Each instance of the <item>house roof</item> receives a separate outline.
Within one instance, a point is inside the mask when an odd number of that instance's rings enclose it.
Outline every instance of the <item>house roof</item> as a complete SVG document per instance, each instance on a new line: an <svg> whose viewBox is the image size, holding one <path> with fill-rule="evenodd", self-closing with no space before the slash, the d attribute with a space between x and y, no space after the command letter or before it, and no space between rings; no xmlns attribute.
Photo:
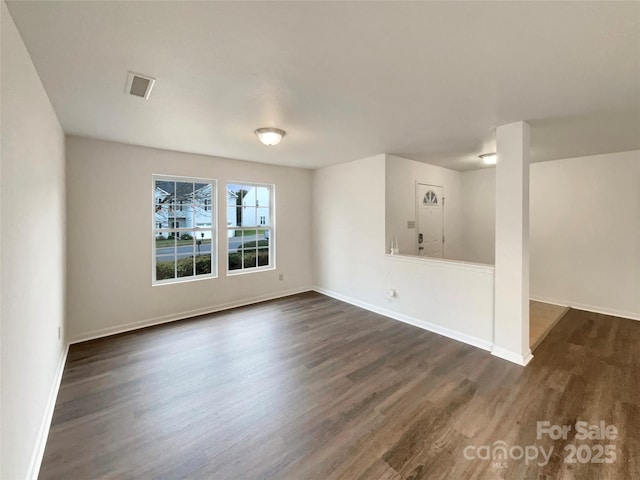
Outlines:
<svg viewBox="0 0 640 480"><path fill-rule="evenodd" d="M210 185L206 184L199 188L194 188L193 183L173 182L166 182L165 188L161 188L165 182L161 180L156 182L156 192L168 197L172 195L175 189L175 199L180 200L191 199L194 194L197 196L197 192L210 189Z"/></svg>

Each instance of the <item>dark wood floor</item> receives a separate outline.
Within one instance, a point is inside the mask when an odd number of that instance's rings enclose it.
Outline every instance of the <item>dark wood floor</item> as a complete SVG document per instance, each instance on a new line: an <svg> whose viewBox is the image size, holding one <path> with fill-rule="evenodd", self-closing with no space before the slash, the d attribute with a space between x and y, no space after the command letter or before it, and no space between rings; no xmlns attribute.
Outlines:
<svg viewBox="0 0 640 480"><path fill-rule="evenodd" d="M76 345L70 349L40 475L41 479L339 479L634 479L640 479L640 322L570 310L538 348L532 362L525 369L491 356L486 352L314 293L309 293ZM494 446L495 441L504 441L508 447L535 445L555 449L547 466L510 459L505 465L464 457L465 447ZM536 439L536 421L573 425L580 420L595 424L602 420L618 428L616 441L577 441L571 433L567 440ZM617 459L613 464L564 463L566 446L615 444Z"/></svg>

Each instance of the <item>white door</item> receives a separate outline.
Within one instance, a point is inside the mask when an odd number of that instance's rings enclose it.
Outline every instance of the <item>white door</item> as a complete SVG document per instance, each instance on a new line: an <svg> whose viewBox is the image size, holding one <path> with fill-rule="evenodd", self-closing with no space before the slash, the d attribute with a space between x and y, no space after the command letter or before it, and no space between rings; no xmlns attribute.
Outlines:
<svg viewBox="0 0 640 480"><path fill-rule="evenodd" d="M444 252L443 211L444 206L443 187L423 184L418 184L417 193L417 219L418 223L417 227L417 248L418 254L433 257L443 257Z"/></svg>

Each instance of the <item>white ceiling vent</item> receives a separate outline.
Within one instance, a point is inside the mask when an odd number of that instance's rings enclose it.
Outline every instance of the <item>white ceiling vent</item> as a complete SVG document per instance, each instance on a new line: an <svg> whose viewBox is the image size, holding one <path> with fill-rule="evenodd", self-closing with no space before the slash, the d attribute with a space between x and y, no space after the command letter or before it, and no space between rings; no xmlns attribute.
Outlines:
<svg viewBox="0 0 640 480"><path fill-rule="evenodd" d="M148 99L156 80L154 78L139 74L131 72L129 72L128 77L125 93L143 98Z"/></svg>

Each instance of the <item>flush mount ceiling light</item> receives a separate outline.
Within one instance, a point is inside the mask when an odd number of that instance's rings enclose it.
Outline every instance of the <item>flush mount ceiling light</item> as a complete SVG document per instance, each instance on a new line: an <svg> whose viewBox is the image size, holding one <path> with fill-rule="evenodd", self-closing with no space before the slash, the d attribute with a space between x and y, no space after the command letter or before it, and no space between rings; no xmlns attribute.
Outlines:
<svg viewBox="0 0 640 480"><path fill-rule="evenodd" d="M486 153L488 154L483 154L479 156L483 161L486 164L491 165L495 165L497 160L497 156L496 153Z"/></svg>
<svg viewBox="0 0 640 480"><path fill-rule="evenodd" d="M258 128L255 132L261 142L265 145L270 146L274 146L279 144L286 133L285 131L277 128Z"/></svg>

